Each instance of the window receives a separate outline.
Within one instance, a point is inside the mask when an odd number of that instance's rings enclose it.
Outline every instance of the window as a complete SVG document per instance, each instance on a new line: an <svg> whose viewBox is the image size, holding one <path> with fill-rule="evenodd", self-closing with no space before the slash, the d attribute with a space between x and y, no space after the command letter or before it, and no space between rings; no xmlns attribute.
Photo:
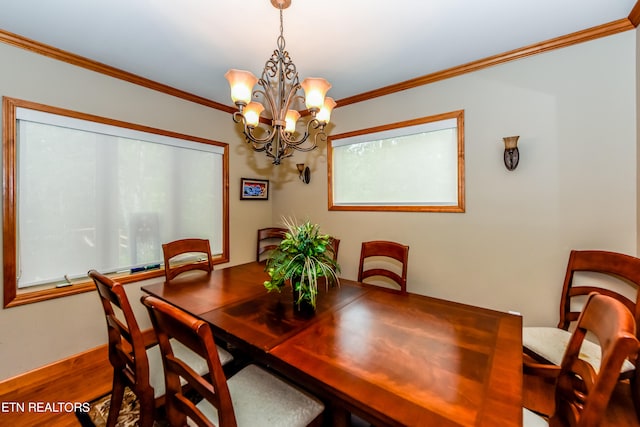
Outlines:
<svg viewBox="0 0 640 427"><path fill-rule="evenodd" d="M328 146L329 170L329 210L413 211L464 212L464 114L462 110L443 114L331 136Z"/></svg>
<svg viewBox="0 0 640 427"><path fill-rule="evenodd" d="M226 144L144 127L4 97L5 140L3 150L4 186L4 307L94 289L85 274L92 268L105 273L117 274L122 282L162 275L162 242L188 237L209 238L216 262L228 262L228 225L228 149Z"/></svg>

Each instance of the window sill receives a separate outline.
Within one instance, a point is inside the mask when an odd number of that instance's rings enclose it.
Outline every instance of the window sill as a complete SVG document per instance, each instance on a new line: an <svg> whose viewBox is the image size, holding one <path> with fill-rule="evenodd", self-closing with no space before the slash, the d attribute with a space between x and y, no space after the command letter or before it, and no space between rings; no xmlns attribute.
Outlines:
<svg viewBox="0 0 640 427"><path fill-rule="evenodd" d="M86 280L80 281L68 286L43 289L19 292L15 293L15 284L13 285L14 295L4 295L4 308L8 308L58 298L79 294L95 290L95 284L87 278ZM127 284L164 276L164 268L155 270L147 271L131 274L126 273L112 276L121 284ZM229 261L227 257L219 256L212 259L214 265L225 263Z"/></svg>
<svg viewBox="0 0 640 427"><path fill-rule="evenodd" d="M5 299L4 308L8 308L42 301L74 295L91 291L96 289L94 283L88 279L85 281L81 281L68 286L51 288L33 291L29 291L19 292L12 296L5 295ZM120 283L125 284L163 276L165 270L153 270L155 271L124 275L120 277L115 276Z"/></svg>

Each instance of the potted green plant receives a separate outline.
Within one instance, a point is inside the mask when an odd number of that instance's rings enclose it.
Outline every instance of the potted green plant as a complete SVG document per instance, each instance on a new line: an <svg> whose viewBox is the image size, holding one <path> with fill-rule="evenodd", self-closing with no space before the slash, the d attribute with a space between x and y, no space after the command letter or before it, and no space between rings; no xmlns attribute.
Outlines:
<svg viewBox="0 0 640 427"><path fill-rule="evenodd" d="M294 310L299 313L309 314L315 312L316 302L318 291L318 278L325 277L327 288L331 284L339 285L339 280L336 273L339 272L339 266L334 259L333 248L330 235L320 233L319 226L308 221L298 225L291 219L284 218L283 223L287 230L284 238L279 245L270 255L266 263L266 270L271 278L263 284L268 291L276 291L280 292L286 283L291 283L294 297Z"/></svg>

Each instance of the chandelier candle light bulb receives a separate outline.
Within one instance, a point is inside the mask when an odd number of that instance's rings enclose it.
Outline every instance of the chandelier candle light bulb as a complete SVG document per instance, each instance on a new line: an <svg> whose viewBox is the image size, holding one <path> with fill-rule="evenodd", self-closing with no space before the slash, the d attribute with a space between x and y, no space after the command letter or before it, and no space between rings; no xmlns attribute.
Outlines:
<svg viewBox="0 0 640 427"><path fill-rule="evenodd" d="M300 117L300 113L298 111L294 110L288 110L287 113L285 120L286 124L285 130L290 133L296 132L295 131L297 122Z"/></svg>
<svg viewBox="0 0 640 427"><path fill-rule="evenodd" d="M247 126L254 127L258 125L259 121L260 115L264 109L263 105L257 102L249 102L244 109L243 113L246 121Z"/></svg>
<svg viewBox="0 0 640 427"><path fill-rule="evenodd" d="M316 112L320 110L324 104L324 99L327 92L331 87L331 84L326 80L322 78L306 78L301 85L305 93L305 100L306 106L311 112L315 111Z"/></svg>
<svg viewBox="0 0 640 427"><path fill-rule="evenodd" d="M332 97L326 97L323 105L316 117L319 122L326 125L329 122L331 113L333 109L336 105L336 103Z"/></svg>
<svg viewBox="0 0 640 427"><path fill-rule="evenodd" d="M238 107L247 105L251 100L252 92L253 88L258 81L258 78L254 76L251 72L242 70L230 69L225 75L225 77L229 82L231 89L231 98Z"/></svg>
<svg viewBox="0 0 640 427"><path fill-rule="evenodd" d="M322 78L307 78L300 84L296 67L285 48L285 40L283 34L283 10L290 6L291 0L271 0L272 5L280 11L280 35L277 40L277 48L266 62L260 78L256 78L251 72L233 69L224 74L230 85L231 98L238 109L233 115L233 121L242 124L242 130L246 140L255 151L264 153L273 160L273 165L279 165L282 159L292 156L294 151L311 151L317 147L318 140L325 141L327 137L324 128L329 122L331 111L336 104L333 99L325 97L332 84ZM303 120L301 112L305 106L309 114L305 114ZM302 131L302 120L306 129ZM263 121L259 119L264 112Z"/></svg>

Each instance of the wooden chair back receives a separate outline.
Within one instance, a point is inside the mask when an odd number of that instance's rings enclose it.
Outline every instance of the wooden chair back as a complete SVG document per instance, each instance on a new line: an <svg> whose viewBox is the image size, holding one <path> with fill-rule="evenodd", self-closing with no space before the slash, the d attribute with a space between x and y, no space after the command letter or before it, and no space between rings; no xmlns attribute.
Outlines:
<svg viewBox="0 0 640 427"><path fill-rule="evenodd" d="M178 275L187 271L196 270L202 270L209 273L213 270L213 265L209 240L205 239L191 238L169 242L162 245L164 261L165 276L167 283ZM191 253L201 253L206 259L175 264L171 265L171 261L174 257Z"/></svg>
<svg viewBox="0 0 640 427"><path fill-rule="evenodd" d="M284 239L285 234L288 230L285 228L272 227L257 230L256 258L256 262L265 262L269 252L277 248L281 240Z"/></svg>
<svg viewBox="0 0 640 427"><path fill-rule="evenodd" d="M337 261L338 256L338 252L340 243L340 239L333 237L331 237L329 241L331 247L330 248L333 254L333 261Z"/></svg>
<svg viewBox="0 0 640 427"><path fill-rule="evenodd" d="M210 403L218 411L219 427L236 427L236 421L231 398L212 332L209 325L172 305L152 296L142 296L142 302L148 309L161 351L165 373L166 389L165 401L167 417L171 425L186 425L186 417L190 418L200 426L212 426L211 422L182 391L181 379L185 381L188 387L194 390ZM210 376L203 377L191 369L187 363L176 356L169 340L172 338L180 342L207 360Z"/></svg>
<svg viewBox="0 0 640 427"><path fill-rule="evenodd" d="M590 293L595 292L615 299L625 306L633 316L636 322L640 322L640 259L629 255L614 252L595 250L571 250L569 257L559 307L560 314L557 328L567 331L567 336L583 310L585 300ZM523 362L525 369L529 374L536 376L545 376L546 369L541 364L558 364L557 349L562 342L554 343L551 337L544 341L544 334L524 344ZM626 363L618 374L620 380L630 380L630 387L637 416L640 420L640 370ZM525 334L527 329L545 330L551 328L525 328ZM630 359L634 366L638 366L638 360ZM535 346L544 346L543 351Z"/></svg>
<svg viewBox="0 0 640 427"><path fill-rule="evenodd" d="M630 310L637 322L640 321L640 307L638 303L640 287L640 259L629 255L613 252L594 250L572 250L570 254L565 277L560 305L560 314L558 328L568 330L570 324L578 319L581 309L579 298L583 298L592 292L607 295L620 301ZM598 273L616 278L631 286L630 293L634 294L633 300L613 289L598 285L593 281L585 286L574 286L575 275L579 272L587 272Z"/></svg>
<svg viewBox="0 0 640 427"><path fill-rule="evenodd" d="M123 286L95 270L90 270L88 274L95 284L101 301L107 323L109 360L114 370L112 397L107 426L115 426L119 410L122 403L125 385L129 387L137 396L140 402L140 425L152 426L155 410L154 389L150 386L149 375L149 364L146 351L144 337L139 327Z"/></svg>
<svg viewBox="0 0 640 427"><path fill-rule="evenodd" d="M374 276L380 276L388 278L396 283L402 293L406 293L408 257L409 246L394 242L388 241L370 241L362 243L357 281L363 282L367 279ZM377 266L367 267L367 258L382 257L394 260L400 263L399 274L395 271Z"/></svg>
<svg viewBox="0 0 640 427"><path fill-rule="evenodd" d="M591 293L588 297L585 307L577 321L577 326L573 333L563 359L556 384L555 411L550 420L550 426L571 426L586 427L599 425L604 416L611 395L618 381L622 363L628 358L635 359L639 346L636 336L636 323L632 314L623 303L612 297L595 293ZM580 358L580 349L587 333L596 338L600 345L602 353L602 361L598 372L587 362Z"/></svg>

